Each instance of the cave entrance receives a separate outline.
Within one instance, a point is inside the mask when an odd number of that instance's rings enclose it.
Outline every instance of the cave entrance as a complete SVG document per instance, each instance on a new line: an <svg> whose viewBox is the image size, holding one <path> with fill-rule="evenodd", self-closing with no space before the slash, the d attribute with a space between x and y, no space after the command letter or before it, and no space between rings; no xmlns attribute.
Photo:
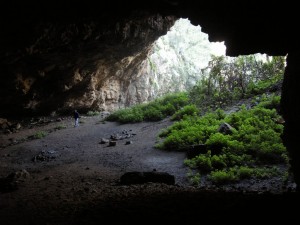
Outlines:
<svg viewBox="0 0 300 225"><path fill-rule="evenodd" d="M168 33L160 38L154 43L147 60L147 65L149 73L149 83L152 87L153 98L163 96L164 94L176 92L187 91L193 87L201 77L206 76L209 69L209 64L213 57L225 57L226 47L223 42L209 42L207 34L202 32L200 26L193 26L188 19L178 19Z"/></svg>
<svg viewBox="0 0 300 225"><path fill-rule="evenodd" d="M167 34L159 38L153 45L146 62L147 71L146 75L148 79L146 83L151 86L151 93L148 99L153 99L164 95L165 94L174 92L187 91L194 87L200 79L211 79L212 76L217 77L224 82L231 80L231 92L235 87L237 91L244 95L246 91L262 92L262 86L271 85L267 83L272 79L282 82L284 70L286 63L286 56L271 56L259 53L255 54L237 57L232 57L226 56L226 47L224 42L209 42L208 34L201 32L201 27L192 25L188 19L182 18L176 21L174 25ZM215 84L220 88L222 84ZM276 88L280 89L282 84L278 84L280 87ZM250 90L251 88L256 90Z"/></svg>
<svg viewBox="0 0 300 225"><path fill-rule="evenodd" d="M177 120L180 128L175 126L170 128L167 133L160 136L166 138L157 146L162 149L169 150L171 145L174 151L187 151L188 158L184 163L191 168L190 178L192 182L198 185L205 185L207 181L212 183L226 185L240 180L240 188L252 186L258 190L262 188L267 183L260 180L268 180L273 183L276 190L293 186L293 182L288 170L289 166L288 154L281 140L284 121L280 114L280 105L281 89L286 62L286 56L271 56L264 54L243 55L236 57L226 57L226 47L223 42L211 43L208 39L208 35L201 32L201 26L192 26L188 19L179 19L165 36L160 37L154 44L146 63L148 79L147 84L153 89L151 98L155 99L171 93L188 92L189 104L176 112L172 119Z"/></svg>

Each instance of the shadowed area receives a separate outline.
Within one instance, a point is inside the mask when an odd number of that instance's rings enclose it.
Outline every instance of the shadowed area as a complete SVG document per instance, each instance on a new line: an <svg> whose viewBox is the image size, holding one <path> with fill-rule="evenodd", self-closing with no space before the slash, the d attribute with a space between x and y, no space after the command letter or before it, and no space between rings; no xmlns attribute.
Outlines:
<svg viewBox="0 0 300 225"><path fill-rule="evenodd" d="M227 55L232 56L256 53L266 53L270 55L287 55L287 65L282 89L281 112L285 122L283 139L291 158L291 167L299 190L300 181L299 128L300 124L299 73L299 43L295 34L298 27L298 14L296 5L287 1L271 4L260 1L232 2L173 0L132 2L134 1L8 1L1 2L0 17L1 34L0 39L0 118L22 119L27 116L69 115L76 107L81 113L90 110L112 110L118 107L119 93L125 93L131 82L141 75L141 62L147 59L152 43L167 32L178 18L187 18L195 25L200 25L209 36L209 41L225 41ZM114 150L110 147L101 147L102 159L98 151L100 138L95 127L89 129L90 135L75 136L77 130L71 130L73 120L68 125L69 133L63 140L58 131L47 137L48 145L41 139L1 148L1 177L4 178L12 172L24 169L30 174L30 179L25 171L18 181L7 188L13 191L0 193L0 223L8 224L98 224L104 221L106 225L120 222L128 224L160 221L215 224L224 222L236 224L245 222L255 223L260 222L268 223L298 221L297 207L299 203L299 193L286 191L283 193L230 191L195 188L160 184L147 184L127 186L117 186L117 181L126 169L147 170L159 169L168 172L183 172L181 167L167 165L169 161L164 161L164 153L152 154L149 142L140 143L142 148L135 149L136 157L145 156L138 161L132 161L130 154L125 155ZM56 161L40 152L43 150L50 154L58 153ZM46 159L42 163L31 161L36 155L36 159ZM106 129L107 135L116 128ZM128 146L124 144L120 149L125 150ZM139 150L144 150L147 154L142 154ZM28 134L35 135L29 129ZM7 180L0 179L5 184ZM89 142L82 142L88 138ZM15 183L19 189L15 190Z"/></svg>

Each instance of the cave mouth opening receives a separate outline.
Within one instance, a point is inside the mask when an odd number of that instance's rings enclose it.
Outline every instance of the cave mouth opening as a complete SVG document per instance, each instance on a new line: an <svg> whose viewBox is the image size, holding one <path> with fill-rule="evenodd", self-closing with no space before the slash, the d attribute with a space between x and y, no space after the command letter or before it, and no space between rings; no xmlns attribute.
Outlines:
<svg viewBox="0 0 300 225"><path fill-rule="evenodd" d="M235 71L242 70L239 75L232 69L231 73L236 73L236 76L242 76L245 78L242 85L236 88L242 88L249 83L255 83L269 79L274 73L278 73L278 78L282 83L284 70L286 63L286 56L270 56L266 54L259 53L248 55L242 55L235 57L226 56L226 46L224 42L210 42L208 34L202 32L200 25L196 26L192 25L188 19L180 18L174 24L167 33L159 38L154 42L146 60L145 67L147 67L146 74L148 81L145 83L151 87L151 94L144 102L163 96L164 94L190 90L200 80L204 77L208 77L210 72L217 63L220 68L219 74L225 79L233 79L227 77L229 72L227 67L236 67ZM273 72L272 70L263 67L273 67L277 67Z"/></svg>
<svg viewBox="0 0 300 225"><path fill-rule="evenodd" d="M81 109L92 110L109 104L116 108L123 108L139 103L146 103L170 93L187 92L191 99L191 103L199 108L204 109L201 113L211 110L224 109L226 113L233 113L242 105L236 105L240 102L245 103L247 109L255 105L262 99L272 98L271 103L277 107L279 102L285 62L285 57L275 56L269 56L265 54L259 54L235 57L226 56L226 47L224 42L210 42L207 34L202 32L200 26L193 26L188 19L180 18L168 32L154 43L150 52L145 51L148 57L142 58L138 50L126 52L130 48L124 48L124 55L114 55L113 64L114 70L108 70L112 66L103 59L96 64L83 53L92 53L91 48L80 47L73 50L79 54L67 59L68 63L63 62L64 66L49 65L47 61L36 74L39 79L27 79L19 75L16 80L20 85L22 94L32 95L28 105L30 109L35 107L36 99L34 87L39 87L42 100L45 93L44 87L52 88L53 99L39 107L49 113L52 106L57 107L57 93L61 94L63 109L68 109L83 104ZM139 24L131 23L118 26L126 45L130 42L128 37L138 37ZM72 42L65 44L71 48L62 48L53 47L53 52L59 50L58 60L70 55L68 51L72 50ZM39 61L33 59L29 62L33 70L28 72L29 78L37 68ZM101 76L110 72L115 75L100 85ZM58 84L57 79L66 69L68 77ZM64 27L70 34L70 41L77 33L72 33L74 27ZM90 39L101 46L101 41L98 41L98 32ZM265 151L272 151L265 146L271 141L264 137L268 140L263 140ZM208 157L216 161L221 160L212 155ZM97 55L97 60L102 59L105 55ZM67 65L71 65L75 62L74 68L70 69ZM91 115L94 111L85 111ZM118 79L119 75L127 78ZM48 78L47 84L42 80ZM97 27L92 24L90 29ZM33 84L39 80L41 83ZM214 145L217 149L219 143ZM268 132L263 135L268 137ZM281 147L276 149L281 152ZM220 167L223 162L218 162ZM266 152L263 156L269 156ZM98 70L95 74L93 69ZM40 49L42 54L44 49ZM77 60L78 56L82 60ZM141 63L141 58L145 59ZM193 179L197 180L197 176Z"/></svg>
<svg viewBox="0 0 300 225"><path fill-rule="evenodd" d="M146 217L154 222L161 221L160 215L168 221L172 220L178 222L179 218L184 221L191 220L199 222L199 212L205 215L208 221L217 221L232 220L232 217L227 217L234 212L243 215L249 220L255 221L263 219L265 221L276 221L288 218L298 219L295 211L294 204L299 200L298 195L271 195L267 192L266 194L250 195L245 195L243 190L236 198L232 198L232 195L222 194L222 197L208 194L201 195L196 198L195 194L185 192L181 192L176 195L162 192L162 188L158 190L159 196L148 193L147 198L141 188L135 189L141 194L136 196L135 201L131 198L128 202L125 190L133 190L130 188L118 189L122 192L120 201L115 201L112 196L110 189L105 202L97 204L95 200L103 195L106 196L107 191L94 191L94 187L95 178L89 181L87 176L72 180L70 187L67 179L54 176L48 176L42 177L44 169L48 170L49 166L43 166L42 170L37 170L35 176L40 179L30 183L34 194L28 194L24 192L20 194L21 189L16 197L12 194L0 195L7 198L1 208L2 221L7 221L8 224L18 224L27 222L32 223L34 217L36 221L45 221L52 223L59 220L62 224L64 219L68 222L78 224L82 222L87 223L94 224L96 219L100 221L113 221L120 218L123 222L141 221ZM297 45L294 49L295 37L293 30L296 27L293 21L298 21L292 17L296 14L292 13L287 6L276 4L279 13L274 13L274 10L270 10L270 6L264 7L258 7L255 3L250 10L248 5L242 10L226 9L220 7L216 8L217 12L224 12L224 14L218 15L215 10L216 5L212 4L213 13L209 13L205 20L209 22L211 17L215 21L216 25L225 25L221 31L225 30L229 38L233 27L231 23L222 23L222 20L229 17L239 25L247 29L248 25L252 25L250 30L254 30L258 27L259 35L255 34L250 37L255 39L251 46L243 45L243 43L235 45L235 53L243 50L264 49L272 50L282 52L288 52L292 51L295 55L289 54L289 72L286 77L285 96L286 100L284 109L286 113L286 122L289 122L289 132L286 133L286 138L290 147L295 153L294 161L296 172L299 172L298 135L298 126L299 122L298 115L299 98L295 97L297 93L297 86L299 79L297 75L299 70L298 64L299 58L297 51ZM79 170L73 173L68 173L72 167L72 160L66 160L59 169L65 173L67 178L77 174L82 175L77 172L94 172L93 166L86 167L87 161L82 160L83 163ZM9 170L16 169L20 164L21 156L20 154L15 162L11 159L16 155L6 154L3 153L1 159L4 162L0 165L6 165L10 161L14 162L14 166ZM71 145L66 145L66 141L76 135L70 135L61 146L61 151L66 148L67 152L66 155L71 159L70 154L75 152L72 148L73 144L78 143L78 138L69 144ZM261 23L261 18L266 18L271 14L277 23ZM265 47L259 44L270 38L274 43ZM36 145L37 148L32 148L35 152L42 147L46 147L42 141L40 145ZM234 40L239 40L243 34L238 31L245 31L240 28L235 32L240 35ZM97 183L96 187L103 187L102 183L102 179L97 179ZM49 187L55 187L54 195L49 195ZM83 152L89 149L85 144L82 148L82 155L88 155ZM72 188L76 181L80 182L80 188ZM77 200L72 207L68 207L72 202L72 197ZM266 208L273 212L272 217L266 212ZM23 159L28 160L28 151L21 150L27 154ZM191 15L198 10L195 6L191 11ZM61 194L62 189L69 193L69 195ZM284 205L288 212L282 210L282 205ZM245 19L237 20L242 14ZM95 11L99 14L99 8L95 7ZM95 144L96 148L99 153L99 145ZM181 1L162 1L176 3ZM81 11L77 15L81 15L85 10ZM128 11L122 9L125 15ZM18 35L22 40L24 35ZM250 209L252 216L248 217ZM12 30L16 30L14 26L11 26ZM279 184L274 181L273 186ZM201 8L205 8L202 4L200 1ZM282 34L286 31L287 35L284 34L285 39ZM23 9L18 11L28 12ZM51 71L46 71L47 76ZM70 196L70 199L65 199L65 197ZM141 207L143 202L146 207ZM45 13L42 9L39 13ZM252 15L258 15L257 19ZM199 178L196 175L195 182ZM103 168L96 173L103 171ZM38 186L43 183L45 186ZM277 16L281 14L281 19ZM25 165L29 165L27 160ZM298 185L299 183L299 173L298 175ZM169 201L171 197L174 201ZM16 104L13 100L9 101ZM19 12L14 9L13 12ZM293 26L284 26L288 24ZM165 196L171 196L169 199ZM17 13L12 14L14 17ZM219 34L223 35L220 30ZM242 4L234 4L237 6ZM214 26L213 22L210 26ZM99 161L95 164L99 165ZM62 166L66 166L64 170ZM229 4L225 3L222 6ZM49 186L49 181L52 182ZM94 194L96 197L92 198ZM57 209L55 212L51 211Z"/></svg>
<svg viewBox="0 0 300 225"><path fill-rule="evenodd" d="M223 135L216 136L214 142L210 147L209 153L196 159L189 159L188 164L192 167L196 165L211 168L207 170L213 170L209 175L205 172L205 180L209 177L217 183L224 183L241 179L262 179L281 180L275 183L279 189L293 186L292 176L289 170L289 158L281 139L284 121L281 116L280 103L281 89L286 63L286 56L271 56L259 53L250 55L241 55L237 57L226 56L226 47L223 42L210 42L207 34L203 33L200 26L193 26L188 19L179 19L166 35L162 36L154 43L146 62L150 72L149 85L153 87L154 98L158 98L170 93L188 92L192 104L208 111L202 110L202 115L211 110L223 110L227 115L237 113L238 117L242 115L239 111L247 110L252 111L240 121L240 125L244 123L243 128L230 124L240 132L239 139L233 140L242 143L242 150L247 145L248 150L253 152L239 154L233 157L242 157L246 159L225 169L224 165L230 164L229 160L223 160L230 151L218 150L223 153L219 155L212 153L213 149L224 144L221 140ZM253 123L258 123L261 118L256 121L249 122L257 113L257 105L276 112L276 123L267 125L256 130L257 134L252 133ZM194 171L189 174L193 183L200 183L200 173ZM199 143L191 142L190 145L201 147L204 143ZM253 186L260 188L257 180ZM225 146L229 149L231 148L226 142ZM278 133L273 130L280 129ZM261 150L253 150L254 147ZM260 121L266 124L267 121Z"/></svg>

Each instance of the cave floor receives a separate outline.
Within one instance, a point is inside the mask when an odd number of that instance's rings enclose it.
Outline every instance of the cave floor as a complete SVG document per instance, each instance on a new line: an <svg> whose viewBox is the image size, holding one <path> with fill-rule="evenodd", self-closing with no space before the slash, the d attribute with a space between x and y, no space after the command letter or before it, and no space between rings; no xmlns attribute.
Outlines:
<svg viewBox="0 0 300 225"><path fill-rule="evenodd" d="M0 220L2 224L108 224L157 223L161 221L173 223L181 221L187 224L199 224L204 221L209 224L213 224L217 222L238 223L241 216L245 217L247 222L255 222L259 219L266 222L282 220L298 220L294 204L299 204L299 195L294 191L295 187L292 181L284 185L279 178L260 181L249 180L239 184L218 187L208 183L204 183L197 187L193 186L185 175L190 171L184 166L185 152L167 152L158 150L153 147L158 141L157 135L161 129L165 128L171 124L169 118L159 122L120 125L113 122L103 122L103 115L89 117L81 117L79 127L74 127L74 120L70 117L50 119L45 117L42 122L33 122L22 125L18 132L0 135L0 155ZM170 173L175 176L175 185L152 183L136 185L119 185L119 177L126 172L133 171L151 171L153 170ZM109 139L116 137L116 146L111 146L107 143L100 144L102 139ZM13 182L8 184L4 180L10 173L13 177ZM38 134L48 134L44 137L37 139L32 137Z"/></svg>

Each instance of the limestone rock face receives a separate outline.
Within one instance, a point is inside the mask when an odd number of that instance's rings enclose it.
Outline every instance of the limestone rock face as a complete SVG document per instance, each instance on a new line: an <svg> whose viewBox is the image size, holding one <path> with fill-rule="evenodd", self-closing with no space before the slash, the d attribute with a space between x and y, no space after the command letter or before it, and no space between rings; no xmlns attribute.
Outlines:
<svg viewBox="0 0 300 225"><path fill-rule="evenodd" d="M30 35L30 39L18 49L11 49L1 53L5 54L5 58L1 62L0 73L6 75L1 84L1 114L8 116L14 113L36 113L49 114L55 111L62 113L70 112L75 108L82 112L90 110L111 111L138 103L147 101L151 95L147 87L149 81L142 76L146 71L145 62L152 43L158 38L166 33L175 21L175 17L153 14L145 15L136 13L134 18L130 16L115 20L88 20L54 21L29 24L35 32Z"/></svg>

